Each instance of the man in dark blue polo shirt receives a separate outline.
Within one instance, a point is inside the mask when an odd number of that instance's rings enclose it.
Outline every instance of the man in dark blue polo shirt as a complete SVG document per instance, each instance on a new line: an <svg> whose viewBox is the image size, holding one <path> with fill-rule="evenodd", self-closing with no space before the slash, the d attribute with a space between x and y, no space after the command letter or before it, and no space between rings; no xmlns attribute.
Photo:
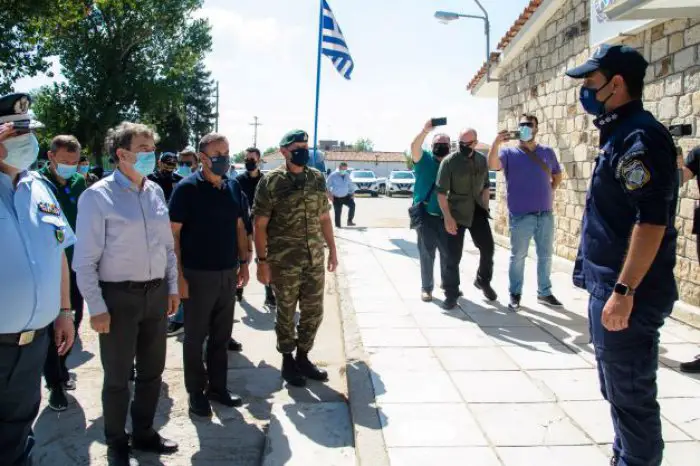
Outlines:
<svg viewBox="0 0 700 466"><path fill-rule="evenodd" d="M222 135L213 133L205 136L200 143L201 170L194 175L186 178L175 187L170 202L170 216L180 271L179 284L180 295L184 302L184 362L185 382L189 397L190 413L205 417L211 416L210 400L232 407L241 405L241 398L227 391L227 374L228 366L227 347L232 331L236 288L248 282L248 240L247 227L249 223L247 202L237 181L227 177L230 165L228 140ZM202 359L203 343L207 337L206 371Z"/></svg>

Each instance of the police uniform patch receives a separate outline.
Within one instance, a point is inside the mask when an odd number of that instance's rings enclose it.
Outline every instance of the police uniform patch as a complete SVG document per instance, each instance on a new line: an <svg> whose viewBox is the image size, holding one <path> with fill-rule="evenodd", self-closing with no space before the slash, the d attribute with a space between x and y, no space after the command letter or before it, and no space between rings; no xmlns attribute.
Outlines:
<svg viewBox="0 0 700 466"><path fill-rule="evenodd" d="M651 177L649 171L645 166L641 160L633 160L624 166L621 171L621 177L625 184L626 189L630 191L636 190L641 188L649 182Z"/></svg>
<svg viewBox="0 0 700 466"><path fill-rule="evenodd" d="M55 231L55 235L57 240L59 244L62 244L65 240L65 233L63 228L57 228Z"/></svg>
<svg viewBox="0 0 700 466"><path fill-rule="evenodd" d="M46 202L40 202L38 205L39 210L44 213L58 216L61 212L59 207L56 205L52 203Z"/></svg>

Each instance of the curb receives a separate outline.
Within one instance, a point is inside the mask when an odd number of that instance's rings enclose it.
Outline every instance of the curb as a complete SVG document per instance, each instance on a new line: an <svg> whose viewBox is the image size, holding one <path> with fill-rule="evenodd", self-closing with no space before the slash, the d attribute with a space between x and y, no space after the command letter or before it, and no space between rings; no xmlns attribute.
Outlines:
<svg viewBox="0 0 700 466"><path fill-rule="evenodd" d="M700 329L700 309L696 307L679 300L675 302L671 317L672 319L698 329ZM571 274L574 267L574 263L562 257L553 255L553 271ZM494 241L497 246L509 250L510 248L510 241L508 237L493 232ZM528 248L528 257L532 259L536 259L536 254L533 247Z"/></svg>
<svg viewBox="0 0 700 466"><path fill-rule="evenodd" d="M376 407L376 401L369 363L369 358L364 348L355 316L355 311L350 298L349 288L341 261L332 281L331 286L336 293L341 316L346 362L346 376L348 392L348 404L354 433L356 460L358 466L390 466L386 443L383 434L379 411Z"/></svg>

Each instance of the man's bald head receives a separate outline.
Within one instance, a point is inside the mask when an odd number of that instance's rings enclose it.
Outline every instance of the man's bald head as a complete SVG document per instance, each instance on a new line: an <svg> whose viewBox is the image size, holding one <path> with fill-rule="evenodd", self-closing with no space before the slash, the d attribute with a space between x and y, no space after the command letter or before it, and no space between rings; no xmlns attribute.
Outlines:
<svg viewBox="0 0 700 466"><path fill-rule="evenodd" d="M475 129L471 128L468 128L461 131L459 137L459 142L464 143L473 144L477 142L477 133Z"/></svg>

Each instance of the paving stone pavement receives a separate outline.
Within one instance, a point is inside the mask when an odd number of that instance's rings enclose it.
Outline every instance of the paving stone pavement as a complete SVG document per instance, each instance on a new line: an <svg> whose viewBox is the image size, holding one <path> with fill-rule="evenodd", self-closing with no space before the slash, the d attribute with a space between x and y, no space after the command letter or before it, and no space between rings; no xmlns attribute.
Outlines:
<svg viewBox="0 0 700 466"><path fill-rule="evenodd" d="M553 293L564 303L564 309L551 309L536 303L535 263L528 259L522 309L517 315L507 309L508 251L497 247L493 285L499 295L499 302L488 303L472 285L478 263L478 250L467 240L461 271L463 297L457 310L442 311L439 292L432 304L420 301L420 276L415 232L407 229L357 228L338 231L342 271L347 282L350 299L369 364L383 434L392 466L456 465L483 466L584 466L607 465L613 436L608 409L600 393L592 349L588 342L586 311L587 294L573 287L569 273L553 272ZM666 445L664 466L686 466L697 463L700 451L700 377L679 373L678 364L700 353L700 331L669 319L660 334L662 343L658 379ZM436 287L439 291L439 270L436 266Z"/></svg>
<svg viewBox="0 0 700 466"><path fill-rule="evenodd" d="M326 384L312 382L305 388L284 388L280 373L281 359L275 348L274 315L263 308L264 295L262 286L253 281L246 290L244 303L236 305L233 336L244 345L243 353L229 353L229 389L243 397L244 407L236 409L213 405L215 415L211 421L189 418L182 362L182 335L168 339L166 368L155 424L162 434L178 442L181 450L172 456L137 454L143 465L186 466L258 466L264 461L266 466L305 464L321 464L313 458L323 458L323 465L354 465L354 454L347 402L344 355L341 325L331 277L327 283L325 316L311 357L329 371L330 382ZM77 390L69 393L70 408L62 413L55 413L47 407L47 393L44 389L40 413L35 423L36 443L34 466L102 466L107 464L103 433L101 398L102 374L97 337L85 320L80 331L80 342L68 361L77 383ZM274 426L274 435L267 436L271 420ZM255 276L254 265L251 269L251 277Z"/></svg>

